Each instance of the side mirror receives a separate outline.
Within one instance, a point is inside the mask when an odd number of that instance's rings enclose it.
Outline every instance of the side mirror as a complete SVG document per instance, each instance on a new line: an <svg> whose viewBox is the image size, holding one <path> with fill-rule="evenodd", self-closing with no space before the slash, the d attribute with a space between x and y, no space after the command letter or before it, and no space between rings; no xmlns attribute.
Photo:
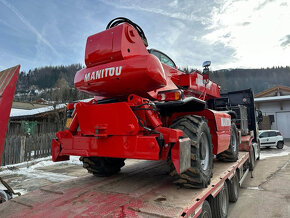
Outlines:
<svg viewBox="0 0 290 218"><path fill-rule="evenodd" d="M257 119L258 123L261 123L263 120L263 116L261 111L259 110L257 110Z"/></svg>

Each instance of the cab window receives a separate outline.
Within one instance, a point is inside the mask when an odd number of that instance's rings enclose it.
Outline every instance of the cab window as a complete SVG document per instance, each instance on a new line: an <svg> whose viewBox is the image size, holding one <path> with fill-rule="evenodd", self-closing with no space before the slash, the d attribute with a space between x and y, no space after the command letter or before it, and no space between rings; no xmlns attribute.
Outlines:
<svg viewBox="0 0 290 218"><path fill-rule="evenodd" d="M173 68L177 68L175 64L168 56L161 52L157 50L153 49L149 49L148 51L149 53L154 55L155 56L159 59L161 63L165 64Z"/></svg>
<svg viewBox="0 0 290 218"><path fill-rule="evenodd" d="M175 66L173 62L166 56L162 54L161 53L160 60L161 62L173 68L175 68Z"/></svg>

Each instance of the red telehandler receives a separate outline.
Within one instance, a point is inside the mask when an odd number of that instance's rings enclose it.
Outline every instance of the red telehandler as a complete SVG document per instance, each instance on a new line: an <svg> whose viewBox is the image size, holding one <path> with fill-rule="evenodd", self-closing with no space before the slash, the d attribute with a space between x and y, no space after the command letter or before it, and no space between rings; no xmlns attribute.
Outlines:
<svg viewBox="0 0 290 218"><path fill-rule="evenodd" d="M147 40L141 28L126 18L119 18L110 22L106 31L89 37L87 41L86 54L86 68L78 72L75 77L75 85L78 89L95 95L94 99L89 102L72 103L67 105L67 129L57 133L57 138L52 141L52 155L54 161L68 160L70 155L80 155L85 169L97 176L84 176L68 181L46 186L0 205L0 217L148 217L227 217L229 202L237 202L239 195L239 188L247 176L248 172L253 170L255 162L259 157L259 145L253 94L251 89L221 94L217 84L209 80L209 62L205 62L203 73L196 71L189 74L179 71L173 61L163 53L152 49L146 50ZM170 165L170 177L168 173L169 166L157 161L136 161L124 167L119 175L118 174L126 158L152 160L167 160ZM14 89L8 93L10 105L5 108L10 110ZM5 122L0 124L6 130L9 113L7 111ZM1 131L0 158L4 142L4 137ZM15 68L14 72L18 74L19 68ZM1 116L3 102L1 97ZM172 181L182 187L175 186ZM215 153L216 159L212 160Z"/></svg>
<svg viewBox="0 0 290 218"><path fill-rule="evenodd" d="M182 187L195 188L207 187L212 176L214 154L219 160L236 162L238 158L239 144L238 131L233 120L234 113L230 111L218 111L208 107L207 101L220 98L219 86L209 79L209 61L203 62L204 72L185 73L179 70L171 59L163 53L154 49L147 50L148 43L143 30L136 24L125 18L116 18L109 23L105 31L96 34L88 37L85 52L85 59L86 67L76 73L74 83L76 88L96 96L89 102L81 102L68 105L68 116L72 119L66 130L60 131L56 134L57 138L52 141L52 153L53 161L61 161L68 160L70 155L79 155L84 167L91 173L97 176L110 176L119 172L126 158L150 160L166 160L170 164L171 172L175 183Z"/></svg>

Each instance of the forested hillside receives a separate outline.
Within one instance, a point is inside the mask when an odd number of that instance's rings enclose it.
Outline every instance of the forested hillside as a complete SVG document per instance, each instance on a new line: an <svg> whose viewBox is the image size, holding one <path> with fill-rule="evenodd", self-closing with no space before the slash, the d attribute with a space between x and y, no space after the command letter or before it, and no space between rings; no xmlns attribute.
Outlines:
<svg viewBox="0 0 290 218"><path fill-rule="evenodd" d="M40 99L44 99L46 101L59 103L72 101L80 99L88 98L93 97L85 93L81 92L74 88L73 84L74 78L75 73L83 67L79 64L74 64L67 66L47 66L40 68L36 68L33 70L29 70L29 72L22 72L20 73L16 89L15 97L15 101L35 101Z"/></svg>
<svg viewBox="0 0 290 218"><path fill-rule="evenodd" d="M19 81L17 85L17 90L21 90L29 88L30 86L34 85L40 89L50 88L54 87L54 86L59 79L61 78L65 79L71 86L73 84L74 76L75 73L82 68L82 65L78 64L72 64L74 65L64 66L47 66L39 68L35 68L34 70L29 70L29 73L21 72L19 76Z"/></svg>
<svg viewBox="0 0 290 218"><path fill-rule="evenodd" d="M218 83L221 87L222 92L226 92L244 89L251 88L255 92L253 93L258 93L265 90L277 85L290 86L290 67L272 67L274 68L258 69L241 69L223 70L217 71L211 74L211 79Z"/></svg>
<svg viewBox="0 0 290 218"><path fill-rule="evenodd" d="M77 64L66 66L48 66L20 73L16 91L15 100L18 101L34 101L42 98L47 101L56 102L65 102L92 97L75 89L73 83L75 73L84 66ZM210 78L221 86L221 91L226 92L250 88L256 93L263 91L277 85L290 86L290 67L272 67L274 68L258 69L236 69L215 71L210 74ZM188 72L194 71L191 69L183 69Z"/></svg>

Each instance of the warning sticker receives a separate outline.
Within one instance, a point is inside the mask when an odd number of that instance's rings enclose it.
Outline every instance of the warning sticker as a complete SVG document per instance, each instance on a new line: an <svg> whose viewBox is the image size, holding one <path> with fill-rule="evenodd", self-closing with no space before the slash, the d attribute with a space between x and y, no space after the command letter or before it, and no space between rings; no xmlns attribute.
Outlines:
<svg viewBox="0 0 290 218"><path fill-rule="evenodd" d="M229 118L221 118L221 126L231 126L231 119Z"/></svg>

